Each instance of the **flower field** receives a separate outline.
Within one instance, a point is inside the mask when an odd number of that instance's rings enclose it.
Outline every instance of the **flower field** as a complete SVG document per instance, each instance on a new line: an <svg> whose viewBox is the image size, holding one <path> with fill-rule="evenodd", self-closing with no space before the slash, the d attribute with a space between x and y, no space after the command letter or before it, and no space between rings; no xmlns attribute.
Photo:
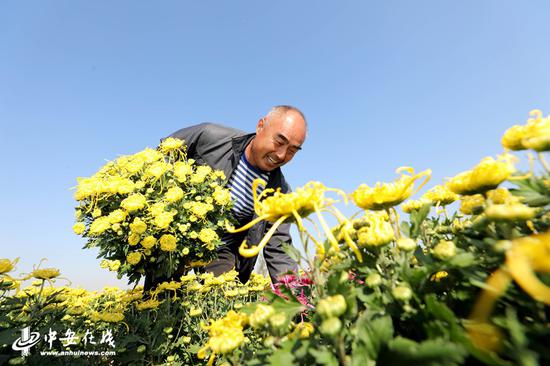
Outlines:
<svg viewBox="0 0 550 366"><path fill-rule="evenodd" d="M545 155L550 149L550 119L535 109L525 124L508 128L501 140L505 151L501 156L484 158L470 170L458 174L439 185L429 185L431 171L400 167L395 181L361 185L351 193L328 187L313 181L287 194L266 188L254 201L258 219L238 228L230 214L231 202L223 173L200 165L185 156L182 140L166 139L157 150L147 150L109 162L92 177L80 179L75 194L77 205L74 232L86 240L85 248L99 248L100 265L137 285L129 291L111 287L96 292L68 286L59 269L45 267L44 261L31 270L17 268L18 258L0 258L0 364L19 365L354 365L550 365L550 174ZM217 277L193 269L214 259L224 231L239 233L263 219L272 222L271 229L260 243L241 243L240 254L246 257L258 255L280 223L291 222L298 228L297 248L287 247L288 252L300 265L300 272L283 275L276 284L256 273L243 285L234 270ZM518 171L519 150L527 150L529 171ZM348 217L340 209L346 205L357 205L357 213ZM147 274L146 289L136 284ZM266 182L256 180L252 191Z"/></svg>

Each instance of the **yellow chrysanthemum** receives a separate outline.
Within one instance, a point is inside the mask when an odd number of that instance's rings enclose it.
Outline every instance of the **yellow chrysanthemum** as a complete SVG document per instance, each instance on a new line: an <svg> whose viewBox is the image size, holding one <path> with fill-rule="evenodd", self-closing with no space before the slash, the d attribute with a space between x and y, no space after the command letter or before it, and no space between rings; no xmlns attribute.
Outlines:
<svg viewBox="0 0 550 366"><path fill-rule="evenodd" d="M204 218L207 214L209 212L213 210L214 206L211 204L200 202L194 202L190 203L190 210L193 214L199 218Z"/></svg>
<svg viewBox="0 0 550 366"><path fill-rule="evenodd" d="M366 213L363 219L367 225L360 228L357 232L357 242L360 246L369 247L377 247L385 245L389 243L395 239L395 234L391 225L385 212L381 213L373 212L371 213Z"/></svg>
<svg viewBox="0 0 550 366"><path fill-rule="evenodd" d="M172 165L163 161L157 161L148 166L145 171L145 176L147 177L151 177L157 179L158 179L168 171L172 169Z"/></svg>
<svg viewBox="0 0 550 366"><path fill-rule="evenodd" d="M126 198L122 201L120 206L126 210L126 211L131 212L144 208L146 204L146 199L142 194L136 193L138 194L133 194Z"/></svg>
<svg viewBox="0 0 550 366"><path fill-rule="evenodd" d="M511 176L515 172L515 168L512 162L512 157L509 155L502 155L496 160L491 157L486 157L476 166L472 170L461 173L450 179L447 184L450 190L457 194L464 195L470 195L478 193L482 193L495 188L500 184Z"/></svg>
<svg viewBox="0 0 550 366"><path fill-rule="evenodd" d="M149 206L148 212L149 211L154 217L161 215L165 210L166 204L163 202L157 202Z"/></svg>
<svg viewBox="0 0 550 366"><path fill-rule="evenodd" d="M481 212L485 204L485 198L480 194L477 194L469 196L464 196L461 198L461 202L459 210L464 214L469 215L477 214Z"/></svg>
<svg viewBox="0 0 550 366"><path fill-rule="evenodd" d="M171 202L172 203L176 202L180 200L184 197L184 193L182 189L179 187L175 186L170 188L169 188L165 195L165 198L167 202Z"/></svg>
<svg viewBox="0 0 550 366"><path fill-rule="evenodd" d="M423 198L416 200L409 200L405 202L401 205L403 212L410 214L414 210L418 210L426 204L428 204L432 202Z"/></svg>
<svg viewBox="0 0 550 366"><path fill-rule="evenodd" d="M312 323L308 322L301 322L297 324L296 324L295 328L291 334L289 336L291 339L296 337L300 339L305 339L309 337L314 331L314 326Z"/></svg>
<svg viewBox="0 0 550 366"><path fill-rule="evenodd" d="M248 257L252 257L257 255L263 249L278 227L287 219L294 219L301 231L305 231L303 226L301 217L305 217L314 212L316 212L321 225L328 239L335 250L338 250L338 244L320 212L321 209L333 203L333 201L325 198L326 191L335 191L342 195L342 196L347 203L346 196L342 191L325 187L321 182L309 182L304 186L296 189L296 191L284 194L280 190L280 188L276 191L270 188L264 189L260 195L257 195L259 185L268 185L263 179L258 178L253 181L252 188L254 199L254 209L258 217L239 229L235 229L229 226L226 228L228 232L235 233L247 230L258 222L264 220L274 223L258 245L251 248L247 247L246 240L242 243L239 249L240 256ZM317 242L317 249L320 254L324 253L324 248Z"/></svg>
<svg viewBox="0 0 550 366"><path fill-rule="evenodd" d="M159 241L160 243L160 249L163 251L170 252L176 250L177 244L177 238L170 234L164 234L166 235L162 235Z"/></svg>
<svg viewBox="0 0 550 366"><path fill-rule="evenodd" d="M237 313L231 309L224 318L215 321L211 321L210 325L205 327L209 332L209 339L207 343L199 352L198 356L204 358L208 349L212 350L214 358L216 354L226 354L230 353L244 343L245 339L243 329L248 320L247 316L244 314Z"/></svg>
<svg viewBox="0 0 550 366"><path fill-rule="evenodd" d="M84 232L86 228L85 224L81 222L78 222L74 224L72 229L75 234L80 235Z"/></svg>
<svg viewBox="0 0 550 366"><path fill-rule="evenodd" d="M145 232L147 228L147 224L138 217L136 217L130 225L130 230L134 233L141 234Z"/></svg>
<svg viewBox="0 0 550 366"><path fill-rule="evenodd" d="M3 258L4 259L0 259L0 275L12 271L15 266L19 260L19 258L14 259L16 260L10 261L9 259Z"/></svg>
<svg viewBox="0 0 550 366"><path fill-rule="evenodd" d="M117 272L121 265L121 262L118 260L113 260L112 262L111 260L108 267L110 271L112 271Z"/></svg>
<svg viewBox="0 0 550 366"><path fill-rule="evenodd" d="M141 241L141 245L146 249L151 249L155 245L157 241L155 237L151 236L147 236Z"/></svg>
<svg viewBox="0 0 550 366"><path fill-rule="evenodd" d="M518 203L520 200L520 198L513 195L512 194L507 188L496 188L496 189L488 191L487 194L487 198L494 204L501 204Z"/></svg>
<svg viewBox="0 0 550 366"><path fill-rule="evenodd" d="M111 227L108 217L104 216L96 218L92 223L91 222L89 233L90 236L96 236L101 234Z"/></svg>
<svg viewBox="0 0 550 366"><path fill-rule="evenodd" d="M164 139L159 146L161 151L166 154L167 153L173 150L179 149L183 147L184 141L176 138L169 137L169 138Z"/></svg>
<svg viewBox="0 0 550 366"><path fill-rule="evenodd" d="M109 213L109 214L107 217L109 221L111 224L118 223L124 221L127 215L127 211L126 213L125 211L120 209L117 209L113 211Z"/></svg>
<svg viewBox="0 0 550 366"><path fill-rule="evenodd" d="M141 236L140 234L136 233L131 233L128 238L128 241L129 245L133 246L138 244L140 242Z"/></svg>
<svg viewBox="0 0 550 366"><path fill-rule="evenodd" d="M210 243L219 240L219 237L215 231L209 228L203 228L199 233L199 234L198 238L204 243Z"/></svg>
<svg viewBox="0 0 550 366"><path fill-rule="evenodd" d="M501 141L504 147L511 150L517 150L532 149L540 152L550 150L550 115L543 119L542 111L534 109L530 113L530 117L525 126L515 125L506 131Z"/></svg>
<svg viewBox="0 0 550 366"><path fill-rule="evenodd" d="M134 154L134 158L140 159L144 161L145 163L149 164L159 160L163 159L163 154L160 152L156 150L149 148L147 148L142 151L137 153L138 154Z"/></svg>
<svg viewBox="0 0 550 366"><path fill-rule="evenodd" d="M99 318L103 321L107 322L114 323L122 322L124 319L124 315L123 313L115 312L101 312L103 313L99 313Z"/></svg>
<svg viewBox="0 0 550 366"><path fill-rule="evenodd" d="M168 228L173 221L173 217L177 214L177 210L172 212L163 212L156 216L155 216L153 221L156 226L161 229L165 229Z"/></svg>
<svg viewBox="0 0 550 366"><path fill-rule="evenodd" d="M445 206L450 204L459 199L459 196L450 190L447 186L441 185L437 185L424 194L421 199L423 198L430 201L439 206Z"/></svg>
<svg viewBox="0 0 550 366"><path fill-rule="evenodd" d="M212 168L206 165L202 165L197 167L194 174L192 174L190 178L190 182L193 184L198 184L203 183L208 176L212 171Z"/></svg>
<svg viewBox="0 0 550 366"><path fill-rule="evenodd" d="M150 299L139 303L136 305L136 309L140 311L152 309L156 309L161 303L161 302L155 299Z"/></svg>
<svg viewBox="0 0 550 366"><path fill-rule="evenodd" d="M531 219L536 215L536 209L525 205L520 203L513 203L511 204L497 204L488 206L485 210L485 214L489 219L497 221L523 221Z"/></svg>
<svg viewBox="0 0 550 366"><path fill-rule="evenodd" d="M33 278L44 280L49 280L54 278L59 277L60 273L59 269L53 268L45 268L41 269L36 269L31 272L29 276Z"/></svg>
<svg viewBox="0 0 550 366"><path fill-rule="evenodd" d="M193 168L191 164L187 162L175 162L174 165L173 170L175 178L176 176L177 181L181 183L186 181L188 176L190 176L193 172Z"/></svg>
<svg viewBox="0 0 550 366"><path fill-rule="evenodd" d="M223 206L227 205L231 200L230 190L217 186L219 187L216 187L212 195L216 203L217 204Z"/></svg>
<svg viewBox="0 0 550 366"><path fill-rule="evenodd" d="M128 254L126 258L128 263L132 265L134 265L138 264L141 260L142 255L138 252L132 252Z"/></svg>
<svg viewBox="0 0 550 366"><path fill-rule="evenodd" d="M370 187L365 184L360 185L351 195L351 197L357 206L365 210L381 210L390 208L399 204L411 196L413 193L414 184L417 179L424 177L424 180L417 189L417 192L430 179L431 173L430 169L414 175L414 169L407 167L401 167L395 171L402 174L399 179L392 183L385 183L377 182L375 187ZM409 173L409 175L401 172Z"/></svg>

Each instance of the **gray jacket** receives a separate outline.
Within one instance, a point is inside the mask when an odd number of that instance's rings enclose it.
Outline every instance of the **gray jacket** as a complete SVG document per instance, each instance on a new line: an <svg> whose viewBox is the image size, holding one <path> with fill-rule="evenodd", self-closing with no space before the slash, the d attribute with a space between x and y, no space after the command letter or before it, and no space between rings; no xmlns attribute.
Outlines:
<svg viewBox="0 0 550 366"><path fill-rule="evenodd" d="M208 165L214 169L223 170L228 180L235 170L244 151L249 142L254 138L255 133L247 134L239 130L212 123L204 123L181 129L169 136L185 140L188 158L195 159L198 164ZM282 242L293 244L289 233L290 223L280 225L264 249L263 252L269 273L273 281L281 274L290 270L297 270L297 263L284 252ZM258 244L266 232L271 228L272 223L265 221L260 221L245 233L246 242L250 244ZM282 193L287 193L292 190L285 180L280 168L276 168L270 174L267 188L281 188ZM254 268L257 257L247 259L240 257L239 277L243 283L247 281ZM258 217L255 213L253 218Z"/></svg>

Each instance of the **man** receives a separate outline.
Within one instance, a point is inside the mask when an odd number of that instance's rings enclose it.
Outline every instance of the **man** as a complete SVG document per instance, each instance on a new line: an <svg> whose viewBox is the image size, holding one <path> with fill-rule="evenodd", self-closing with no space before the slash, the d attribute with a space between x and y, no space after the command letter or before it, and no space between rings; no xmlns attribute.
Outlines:
<svg viewBox="0 0 550 366"><path fill-rule="evenodd" d="M256 217L253 209L252 182L255 178L262 177L267 183L266 188L280 188L283 193L290 192L290 187L286 182L280 168L291 160L300 149L305 140L307 127L304 115L297 108L290 106L277 106L257 122L256 133L246 134L242 131L211 123L205 123L181 129L170 136L185 140L188 158L195 159L197 164L206 164L214 169L223 170L228 180L228 185L234 203L232 213L239 223L236 227L240 227ZM234 234L225 233L222 238L224 245L218 249L218 259L206 266L205 270L213 273L217 276L234 268L239 272L239 279L244 283L248 280L254 268L257 257L245 258L239 255L238 249L244 238L249 244L258 244L273 223L261 221L246 232ZM284 252L282 243L292 243L289 231L290 224L286 223L279 227L263 251L269 273L273 281L284 272L297 269L296 263Z"/></svg>

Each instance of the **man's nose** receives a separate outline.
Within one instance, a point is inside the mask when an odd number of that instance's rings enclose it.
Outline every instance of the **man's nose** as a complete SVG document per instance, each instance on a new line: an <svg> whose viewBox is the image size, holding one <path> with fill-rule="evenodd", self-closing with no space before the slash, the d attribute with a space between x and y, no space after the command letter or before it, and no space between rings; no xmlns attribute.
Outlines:
<svg viewBox="0 0 550 366"><path fill-rule="evenodd" d="M286 153L286 149L284 148L279 148L281 149L277 149L275 153L277 158L280 162L284 161L287 154Z"/></svg>

